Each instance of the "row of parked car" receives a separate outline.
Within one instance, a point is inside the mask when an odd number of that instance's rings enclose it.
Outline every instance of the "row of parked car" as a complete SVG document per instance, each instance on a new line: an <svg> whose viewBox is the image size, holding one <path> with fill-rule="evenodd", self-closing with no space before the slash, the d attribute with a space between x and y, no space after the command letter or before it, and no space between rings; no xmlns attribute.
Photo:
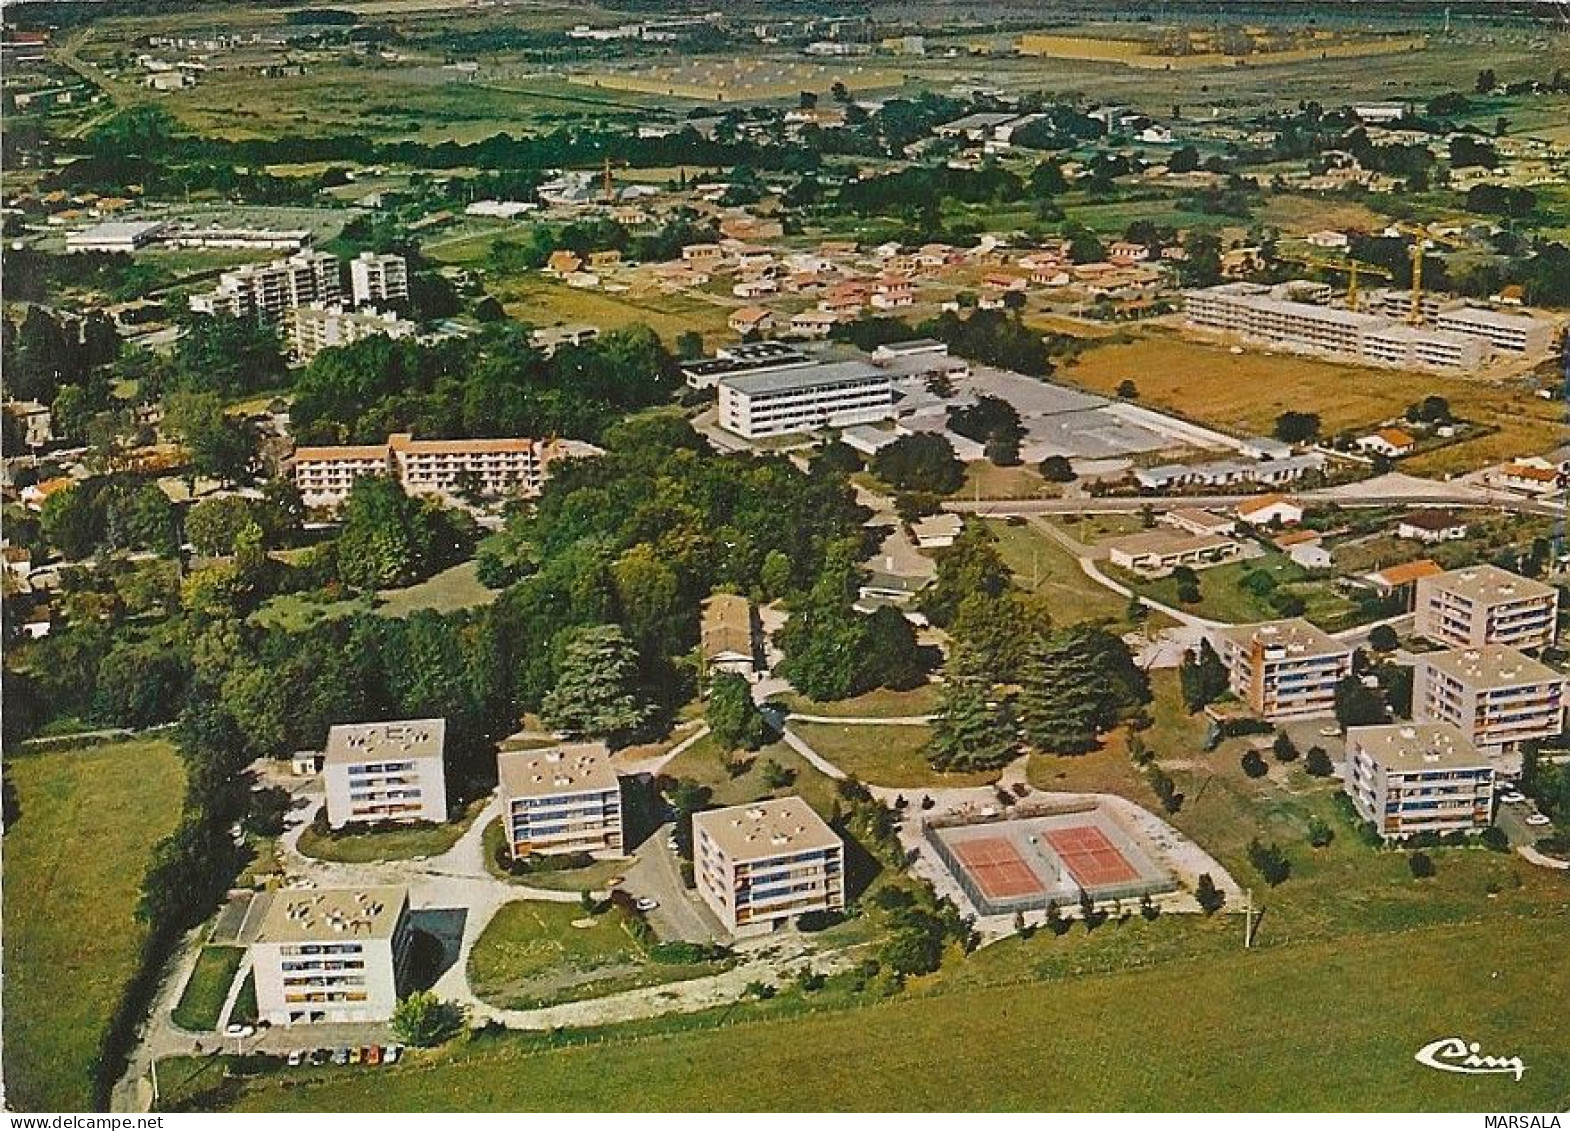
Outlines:
<svg viewBox="0 0 1570 1131"><path fill-rule="evenodd" d="M397 1063L403 1053L403 1046L395 1044L384 1046L373 1044L366 1046L340 1046L332 1049L320 1048L309 1050L297 1049L290 1052L286 1059L288 1066L295 1067L308 1065L318 1066L330 1063L337 1066L352 1065L389 1065Z"/></svg>

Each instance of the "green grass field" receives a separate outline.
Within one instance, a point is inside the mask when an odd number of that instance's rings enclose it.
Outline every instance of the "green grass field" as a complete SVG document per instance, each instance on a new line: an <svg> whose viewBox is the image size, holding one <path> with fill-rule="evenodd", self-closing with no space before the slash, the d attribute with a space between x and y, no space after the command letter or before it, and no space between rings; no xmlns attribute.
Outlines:
<svg viewBox="0 0 1570 1131"><path fill-rule="evenodd" d="M928 788L963 787L987 784L997 779L998 773L952 774L936 772L927 764L926 749L931 737L931 728L924 725L865 725L792 722L789 727L817 752L851 776L871 785L894 787Z"/></svg>
<svg viewBox="0 0 1570 1131"><path fill-rule="evenodd" d="M796 693L779 696L777 700L794 712L824 716L889 718L930 714L936 708L938 697L938 686L930 683L908 691L897 691L881 688L847 699L829 702L816 701Z"/></svg>
<svg viewBox="0 0 1570 1131"><path fill-rule="evenodd" d="M1031 525L1015 525L989 519L987 526L998 538L998 551L1022 588L1034 592L1045 599L1055 623L1066 624L1089 620L1122 621L1128 602L1085 575L1074 557L1065 548Z"/></svg>
<svg viewBox="0 0 1570 1131"><path fill-rule="evenodd" d="M351 864L390 860L406 860L413 857L438 855L447 851L461 838L485 803L481 800L472 803L466 811L441 824L418 824L392 830L358 833L321 833L311 826L306 827L299 838L298 849L301 854L318 859Z"/></svg>
<svg viewBox="0 0 1570 1131"><path fill-rule="evenodd" d="M1182 605L1177 596L1177 583L1169 577L1149 580L1125 570L1104 564L1103 571L1142 594L1208 618L1233 623L1251 623L1280 617L1267 600L1240 584L1245 577L1260 569L1276 579L1279 589L1303 598L1306 618L1330 632L1350 627L1359 621L1359 606L1336 591L1328 580L1311 579L1302 568L1282 554L1272 552L1263 557L1221 565L1198 571L1201 600L1195 605Z"/></svg>
<svg viewBox="0 0 1570 1131"><path fill-rule="evenodd" d="M482 999L507 1008L524 1008L589 998L701 976L719 970L717 963L681 965L656 963L630 930L624 913L612 908L590 916L576 903L515 902L503 905L476 942L469 961L469 976L474 990Z"/></svg>
<svg viewBox="0 0 1570 1131"><path fill-rule="evenodd" d="M377 614L390 617L405 617L416 610L430 609L443 614L485 605L494 601L499 592L481 584L477 577L478 563L470 560L451 567L415 585L402 589L379 591Z"/></svg>
<svg viewBox="0 0 1570 1131"><path fill-rule="evenodd" d="M244 956L244 948L232 946L204 946L190 977L172 1014L175 1024L186 1030L196 1032L213 1030L219 1022L223 1004Z"/></svg>
<svg viewBox="0 0 1570 1131"><path fill-rule="evenodd" d="M772 797L799 795L822 815L827 814L835 802L835 784L783 743L772 744L755 752L735 751L726 762L712 737L706 736L668 762L663 771L664 775L706 785L713 791L713 806L737 805ZM789 784L771 787L764 780L764 769L771 761L794 774Z"/></svg>
<svg viewBox="0 0 1570 1131"><path fill-rule="evenodd" d="M535 888L565 891L603 890L611 879L623 875L630 862L623 860L601 860L583 867L533 871L524 875L514 876L502 870L495 862L498 851L504 848L506 843L501 817L489 822L483 833L483 848L487 868L492 875L507 882Z"/></svg>
<svg viewBox="0 0 1570 1131"><path fill-rule="evenodd" d="M253 1082L236 1097L242 1110L603 1110L608 1106L655 1110L1561 1110L1570 1100L1570 1043L1564 1038L1562 1007L1570 988L1560 921L1504 917L1368 938L1351 936L1243 953L1238 946L1158 966L1095 977L1040 977L959 988L937 984L861 1009L718 1026L715 1018L687 1021L688 1030L541 1051L539 1038L511 1037L443 1051L374 1077L341 1071L298 1084L276 1075ZM1445 1075L1417 1065L1412 1056L1423 1044L1454 1032L1505 1055L1519 1054L1529 1067L1523 1079ZM1043 932L1028 942L993 948L1002 966L1043 958L1066 942ZM745 1072L693 1071L703 1064L746 1064ZM1102 932L1170 930L1137 921Z"/></svg>
<svg viewBox="0 0 1570 1131"><path fill-rule="evenodd" d="M6 776L15 790L18 814L7 822L4 841L5 1040L4 1063L8 1107L18 1110L87 1110L91 1104L90 1071L103 1031L134 968L144 933L133 917L141 878L154 844L176 826L184 777L174 749L166 742L147 740L10 756L5 759Z"/></svg>

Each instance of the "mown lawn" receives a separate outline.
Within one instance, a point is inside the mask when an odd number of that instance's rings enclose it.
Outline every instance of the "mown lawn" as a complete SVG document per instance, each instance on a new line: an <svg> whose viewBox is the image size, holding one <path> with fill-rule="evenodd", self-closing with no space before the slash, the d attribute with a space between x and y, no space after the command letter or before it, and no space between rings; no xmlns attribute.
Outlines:
<svg viewBox="0 0 1570 1131"><path fill-rule="evenodd" d="M104 1029L135 966L144 933L133 917L141 880L154 844L176 827L183 785L182 767L170 743L159 740L135 741L5 757L5 774L15 796L16 813L8 807L3 849L5 973L4 986L4 1071L8 1105L15 1110L88 1110L91 1103L91 1069Z"/></svg>
<svg viewBox="0 0 1570 1131"><path fill-rule="evenodd" d="M755 752L736 751L727 756L722 754L712 736L706 736L666 764L662 774L710 787L712 807L734 806L760 800L795 795L800 796L825 818L833 807L836 795L835 783L783 743L774 743ZM792 775L790 782L771 786L764 778L771 761Z"/></svg>
<svg viewBox="0 0 1570 1131"><path fill-rule="evenodd" d="M506 1008L524 1008L594 997L701 976L720 969L716 963L664 964L652 960L646 947L634 936L624 912L611 908L590 915L576 903L513 902L502 906L475 944L469 960L469 976L475 992L484 1000Z"/></svg>
<svg viewBox="0 0 1570 1131"><path fill-rule="evenodd" d="M630 1104L642 1110L1562 1110L1570 1100L1570 1045L1563 1033L1563 1003L1570 995L1570 966L1563 962L1563 919L1500 916L1367 937L1356 934L1244 952L1234 943L1224 951L1089 977L1042 975L990 985L934 985L865 1008L806 1015L782 1011L775 1019L717 1025L715 1016L666 1021L673 1033L542 1049L543 1038L518 1035L422 1057L408 1067L371 1074L339 1070L298 1083L280 1074L260 1078L237 1092L241 1110L597 1110ZM1525 1077L1449 1075L1422 1067L1412 1057L1425 1043L1451 1032L1527 1062ZM1047 960L1065 941L1044 932L998 956L1007 961ZM695 1064L746 1064L745 1072L694 1071ZM1135 922L1131 932L1166 932L1175 926Z"/></svg>
<svg viewBox="0 0 1570 1131"><path fill-rule="evenodd" d="M172 1014L175 1024L183 1029L194 1032L209 1031L217 1026L224 1002L244 956L244 948L232 946L205 946L200 953L192 974Z"/></svg>
<svg viewBox="0 0 1570 1131"><path fill-rule="evenodd" d="M495 600L498 591L487 588L477 578L477 561L470 560L441 571L424 581L403 589L385 590L378 593L379 603L376 610L379 615L402 618L417 610L430 609L440 613L448 613L489 604Z"/></svg>
<svg viewBox="0 0 1570 1131"><path fill-rule="evenodd" d="M549 870L543 869L516 876L502 870L496 863L497 853L505 848L506 840L501 818L496 818L488 824L483 834L483 848L487 868L493 876L504 881L530 887L564 891L603 890L611 879L623 874L631 863L626 860L603 860L581 867Z"/></svg>
<svg viewBox="0 0 1570 1131"><path fill-rule="evenodd" d="M1359 605L1337 592L1329 579L1311 578L1304 569L1282 554L1272 551L1264 556L1198 570L1201 601L1189 606L1179 602L1177 582L1170 577L1151 580L1111 565L1103 565L1103 571L1134 590L1169 605L1209 618L1235 624L1277 619L1281 617L1265 597L1259 596L1241 583L1257 570L1274 577L1280 590L1300 597L1304 602L1304 617L1330 632L1350 627L1361 620Z"/></svg>
<svg viewBox="0 0 1570 1131"><path fill-rule="evenodd" d="M415 824L407 827L371 832L319 832L314 825L305 827L296 846L303 855L323 860L352 864L391 860L406 860L414 857L439 855L449 850L459 840L486 803L481 799L473 803L461 814L442 824Z"/></svg>
<svg viewBox="0 0 1570 1131"><path fill-rule="evenodd" d="M935 684L929 683L914 689L903 691L880 688L852 698L829 702L819 702L795 692L776 697L776 701L782 703L791 711L805 714L838 717L890 718L929 715L937 708L939 687Z"/></svg>
<svg viewBox="0 0 1570 1131"><path fill-rule="evenodd" d="M848 774L868 784L888 787L937 788L984 785L997 780L998 773L941 773L929 767L926 752L933 731L927 725L882 725L832 724L793 722L789 727L819 754Z"/></svg>

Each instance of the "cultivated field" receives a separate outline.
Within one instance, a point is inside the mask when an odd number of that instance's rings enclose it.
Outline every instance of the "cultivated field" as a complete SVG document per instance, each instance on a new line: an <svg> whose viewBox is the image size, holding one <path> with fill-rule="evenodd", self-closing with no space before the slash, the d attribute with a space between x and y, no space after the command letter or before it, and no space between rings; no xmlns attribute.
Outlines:
<svg viewBox="0 0 1570 1131"><path fill-rule="evenodd" d="M16 812L7 805L4 845L5 1034L4 1063L7 1107L14 1110L87 1110L91 1105L91 1070L104 1030L136 965L143 932L133 917L141 879L155 843L174 829L179 812L183 778L180 762L167 741L143 740L5 757L5 778L15 795Z"/></svg>

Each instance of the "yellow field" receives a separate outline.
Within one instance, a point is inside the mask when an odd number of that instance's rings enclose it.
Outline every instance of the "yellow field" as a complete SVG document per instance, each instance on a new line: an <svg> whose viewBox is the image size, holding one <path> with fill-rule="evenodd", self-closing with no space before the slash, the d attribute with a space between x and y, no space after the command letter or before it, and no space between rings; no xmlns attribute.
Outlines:
<svg viewBox="0 0 1570 1131"><path fill-rule="evenodd" d="M635 70L586 71L569 76L568 82L588 87L722 103L793 96L803 90L827 90L836 80L852 91L898 86L904 80L898 72L856 64L824 65L772 59L694 60L675 66L664 66Z"/></svg>
<svg viewBox="0 0 1570 1131"><path fill-rule="evenodd" d="M1259 49L1245 56L1212 51L1178 55L1159 54L1153 42L1083 36L1063 36L1028 34L1020 38L1017 49L1021 55L1081 61L1114 63L1142 69L1185 70L1229 66L1267 65L1312 60L1383 55L1419 50L1424 46L1422 39L1388 39L1325 44L1280 50Z"/></svg>
<svg viewBox="0 0 1570 1131"><path fill-rule="evenodd" d="M1265 225L1277 228L1286 236L1304 235L1325 229L1374 231L1388 223L1388 218L1360 202L1304 195L1271 194L1258 212L1258 220Z"/></svg>
<svg viewBox="0 0 1570 1131"><path fill-rule="evenodd" d="M1318 412L1327 433L1368 426L1403 412L1406 406L1432 393L1446 397L1458 417L1499 430L1402 462L1403 469L1419 474L1440 474L1475 469L1508 457L1541 452L1567 438L1558 407L1516 390L1463 378L1337 364L1308 358L1250 352L1231 354L1227 349L1163 334L1089 349L1058 375L1094 392L1112 394L1124 378L1136 381L1142 403L1174 410L1187 417L1232 431L1269 434L1278 415L1289 410Z"/></svg>

